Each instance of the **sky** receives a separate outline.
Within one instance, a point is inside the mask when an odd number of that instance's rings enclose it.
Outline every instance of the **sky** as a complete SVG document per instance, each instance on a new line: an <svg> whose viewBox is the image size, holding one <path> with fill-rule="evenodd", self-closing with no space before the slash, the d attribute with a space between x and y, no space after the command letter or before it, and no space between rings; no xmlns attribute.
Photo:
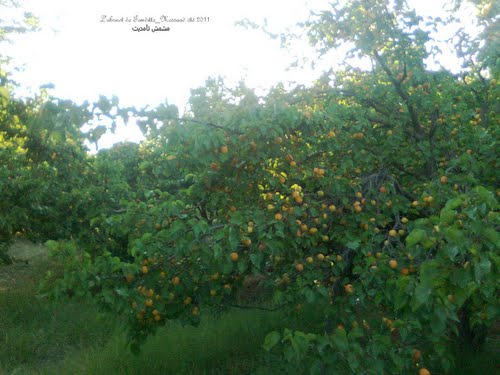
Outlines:
<svg viewBox="0 0 500 375"><path fill-rule="evenodd" d="M50 83L56 85L51 94L78 102L96 100L99 95L118 96L121 106L154 106L165 101L177 105L182 114L186 108L191 89L202 86L208 77L222 76L230 86L243 79L247 85L263 93L278 82L310 83L321 74L321 63L316 69L288 70L289 64L296 58L311 57L314 53L305 41L298 41L289 52L280 48L279 42L258 31L235 26L236 21L246 18L260 25L266 20L270 31L281 32L307 19L310 10L328 9L328 1L323 0L122 0L22 0L23 7L40 18L41 32L19 36L10 47L7 54L14 57L15 64L23 68L13 76L26 93L35 92L40 85ZM137 127L120 125L115 134L107 134L100 140L100 147L107 147L121 140L140 140L141 134ZM411 3L421 15L436 15L448 6L448 0L412 0ZM164 19L199 18L204 22L160 22ZM160 23L133 23L134 17L155 19ZM150 25L150 31L134 31L132 27ZM151 31L155 26L170 26L170 31ZM118 21L102 22L110 19L119 20L123 18L123 22ZM454 59L448 58L452 66Z"/></svg>

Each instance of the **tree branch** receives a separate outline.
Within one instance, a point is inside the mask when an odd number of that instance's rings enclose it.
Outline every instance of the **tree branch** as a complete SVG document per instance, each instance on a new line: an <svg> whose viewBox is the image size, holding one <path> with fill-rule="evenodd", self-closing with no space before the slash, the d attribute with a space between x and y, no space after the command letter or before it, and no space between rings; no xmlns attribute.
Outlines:
<svg viewBox="0 0 500 375"><path fill-rule="evenodd" d="M270 311L270 312L279 310L280 309L287 305L286 303L270 308L259 306L244 305L234 304L226 304L222 306L244 309L254 309L266 311Z"/></svg>
<svg viewBox="0 0 500 375"><path fill-rule="evenodd" d="M219 129L233 133L240 135L241 134L243 134L235 129L232 129L225 127L221 125L208 122L205 122L189 118L177 118L177 120L182 121L190 122L202 125L206 125L206 126L214 128Z"/></svg>
<svg viewBox="0 0 500 375"><path fill-rule="evenodd" d="M410 98L408 94L402 89L401 84L397 79L393 77L392 73L387 65L377 51L373 51L375 58L387 75L389 79L395 88L398 94L404 102L410 115L411 123L414 130L413 136L418 140L422 140L423 139L421 126L418 120L418 117L414 107L410 102Z"/></svg>

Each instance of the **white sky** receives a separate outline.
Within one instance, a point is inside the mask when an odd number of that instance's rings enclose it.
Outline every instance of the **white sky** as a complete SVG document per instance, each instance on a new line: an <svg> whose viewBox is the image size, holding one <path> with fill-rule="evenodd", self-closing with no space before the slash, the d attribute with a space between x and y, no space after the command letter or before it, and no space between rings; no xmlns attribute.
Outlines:
<svg viewBox="0 0 500 375"><path fill-rule="evenodd" d="M271 30L279 32L307 18L310 9L328 8L328 0L318 0L135 0L24 0L25 8L40 17L42 32L20 36L9 49L8 54L14 57L16 65L24 65L24 69L13 77L25 88L31 88L36 92L39 85L51 82L55 85L52 95L77 101L95 100L99 94L119 96L121 106L139 106L160 104L166 99L184 111L191 89L202 86L208 77L223 76L230 85L243 78L249 87L266 90L280 81L294 81L307 84L320 74L321 70L285 71L295 55L306 56L312 53L304 44L298 44L292 53L280 49L278 40L272 40L258 31L236 27L233 23L245 17L261 25L265 17ZM158 19L163 15L173 18L188 17L211 17L208 23L178 23L162 24L172 27L170 32L135 32L130 29L138 23L100 23L102 15L121 17L154 17ZM141 136L138 128L121 126L114 135L104 135L99 147L106 147L119 140L136 140ZM447 0L412 0L411 3L421 15L435 15L446 6Z"/></svg>

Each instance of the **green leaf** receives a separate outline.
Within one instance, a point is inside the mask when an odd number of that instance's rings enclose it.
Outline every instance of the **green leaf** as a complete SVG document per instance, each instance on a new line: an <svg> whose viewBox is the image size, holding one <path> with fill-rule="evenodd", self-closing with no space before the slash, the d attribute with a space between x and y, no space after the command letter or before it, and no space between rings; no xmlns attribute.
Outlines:
<svg viewBox="0 0 500 375"><path fill-rule="evenodd" d="M51 240L47 240L44 245L49 249L49 250L54 251L57 249L58 243L57 241Z"/></svg>
<svg viewBox="0 0 500 375"><path fill-rule="evenodd" d="M432 291L432 287L430 285L420 283L415 289L416 308L423 304L425 304L430 296Z"/></svg>
<svg viewBox="0 0 500 375"><path fill-rule="evenodd" d="M312 304L313 303L316 301L316 294L313 290L309 289L306 289L304 292L307 302Z"/></svg>
<svg viewBox="0 0 500 375"><path fill-rule="evenodd" d="M445 206L443 210L453 210L460 206L462 204L463 200L463 198L461 197L457 197L447 201Z"/></svg>
<svg viewBox="0 0 500 375"><path fill-rule="evenodd" d="M351 248L349 249L356 250L358 247L359 249L360 241L361 240L356 240L354 241L348 242L346 245L346 247Z"/></svg>
<svg viewBox="0 0 500 375"><path fill-rule="evenodd" d="M331 343L329 339L327 337L323 336L317 336L317 343L316 347L319 353L325 352L324 351L326 347L331 347Z"/></svg>
<svg viewBox="0 0 500 375"><path fill-rule="evenodd" d="M476 186L478 187L474 188L474 192L475 192L482 202L486 203L489 207L494 208L498 205L496 201L494 193L482 186Z"/></svg>
<svg viewBox="0 0 500 375"><path fill-rule="evenodd" d="M118 293L116 294L122 297L128 297L129 295L129 293L127 289L123 288L117 288L116 290L115 288L115 292Z"/></svg>
<svg viewBox="0 0 500 375"><path fill-rule="evenodd" d="M421 265L420 272L420 282L415 289L415 300L414 309L427 302L431 294L437 280L440 275L441 271L436 260L431 260Z"/></svg>
<svg viewBox="0 0 500 375"><path fill-rule="evenodd" d="M457 212L453 210L445 209L444 208L441 212L440 217L440 221L443 223L448 223L452 221L453 221L456 216Z"/></svg>
<svg viewBox="0 0 500 375"><path fill-rule="evenodd" d="M483 257L475 266L474 270L475 278L477 283L480 284L483 277L490 272L491 268L491 261L488 259Z"/></svg>
<svg viewBox="0 0 500 375"><path fill-rule="evenodd" d="M458 254L459 254L460 250L457 246L446 246L446 251L450 260L454 261Z"/></svg>
<svg viewBox="0 0 500 375"><path fill-rule="evenodd" d="M263 253L259 252L258 253L254 253L250 254L250 258L251 262L256 268L260 269L264 257Z"/></svg>
<svg viewBox="0 0 500 375"><path fill-rule="evenodd" d="M0 103L5 106L10 100L10 95L8 90L5 86L1 86L0 89Z"/></svg>
<svg viewBox="0 0 500 375"><path fill-rule="evenodd" d="M237 267L238 271L242 274L245 272L248 266L248 263L246 261L242 260L240 260L239 262L238 260Z"/></svg>
<svg viewBox="0 0 500 375"><path fill-rule="evenodd" d="M332 340L334 344L339 350L343 351L347 351L348 347L348 342L346 333L345 329L341 329L337 328L334 335L333 334Z"/></svg>
<svg viewBox="0 0 500 375"><path fill-rule="evenodd" d="M427 234L425 230L421 229L413 229L409 234L406 239L406 243L408 247L410 247L422 242L427 236Z"/></svg>
<svg viewBox="0 0 500 375"><path fill-rule="evenodd" d="M358 357L352 352L349 352L347 356L347 360L352 373L359 373L360 362Z"/></svg>
<svg viewBox="0 0 500 375"><path fill-rule="evenodd" d="M482 233L484 237L494 244L496 248L500 248L500 236L498 232L494 229L489 227L482 229Z"/></svg>
<svg viewBox="0 0 500 375"><path fill-rule="evenodd" d="M448 241L457 244L462 244L465 240L464 235L462 231L456 228L448 228L448 229L444 231L444 233Z"/></svg>
<svg viewBox="0 0 500 375"><path fill-rule="evenodd" d="M446 323L447 317L446 313L442 306L438 305L434 307L434 318L430 320L430 323L431 329L434 335L441 335L446 327Z"/></svg>
<svg viewBox="0 0 500 375"><path fill-rule="evenodd" d="M268 333L265 338L262 347L267 351L269 351L279 342L280 338L280 333L276 331L271 331L273 332Z"/></svg>
<svg viewBox="0 0 500 375"><path fill-rule="evenodd" d="M425 238L422 242L422 246L426 249L430 249L434 247L437 241L435 237L431 237L429 238Z"/></svg>
<svg viewBox="0 0 500 375"><path fill-rule="evenodd" d="M209 226L207 222L203 220L197 221L199 220L192 219L188 221L190 222L189 223L192 227L194 233L196 237L200 237L200 235L204 234L209 228Z"/></svg>

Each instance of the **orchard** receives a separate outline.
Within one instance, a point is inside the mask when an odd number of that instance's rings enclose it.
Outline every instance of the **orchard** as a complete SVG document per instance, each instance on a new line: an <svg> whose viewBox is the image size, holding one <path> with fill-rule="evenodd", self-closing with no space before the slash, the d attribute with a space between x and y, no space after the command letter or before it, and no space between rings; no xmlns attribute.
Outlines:
<svg viewBox="0 0 500 375"><path fill-rule="evenodd" d="M322 55L344 43L352 47L351 54L370 61L371 69L364 70L348 65L324 76L314 85L288 91L278 85L262 98L246 87L227 88L221 80L209 79L204 87L191 91L190 112L181 118L176 108L166 103L152 110L122 109L116 99L79 107L43 95L28 103L8 97L8 82L0 90L0 172L3 183L1 209L6 215L0 223L1 240L7 241L17 233L44 239L65 268L64 274L48 273L46 285L54 297L92 295L106 311L126 318L131 348L134 352L169 319L196 325L207 311L241 304L239 291L250 284L265 291L267 297L259 302L268 307L300 312L302 306L314 306L322 316L313 331L288 330L269 332L262 347L289 362L305 364L311 374L451 374L454 367L453 344L481 347L489 328L499 317L498 297L500 254L497 147L500 124L498 95L499 50L488 33L493 33L494 11L486 12L487 2L477 4L484 32L475 38L463 34L456 47L464 67L462 75L427 68L433 41L422 20L401 2L353 0L312 17L302 28ZM136 116L147 139L139 145L123 144L90 156L84 152L81 126L102 115L110 118ZM22 201L27 192L37 192L31 202ZM85 134L97 142L100 129Z"/></svg>

